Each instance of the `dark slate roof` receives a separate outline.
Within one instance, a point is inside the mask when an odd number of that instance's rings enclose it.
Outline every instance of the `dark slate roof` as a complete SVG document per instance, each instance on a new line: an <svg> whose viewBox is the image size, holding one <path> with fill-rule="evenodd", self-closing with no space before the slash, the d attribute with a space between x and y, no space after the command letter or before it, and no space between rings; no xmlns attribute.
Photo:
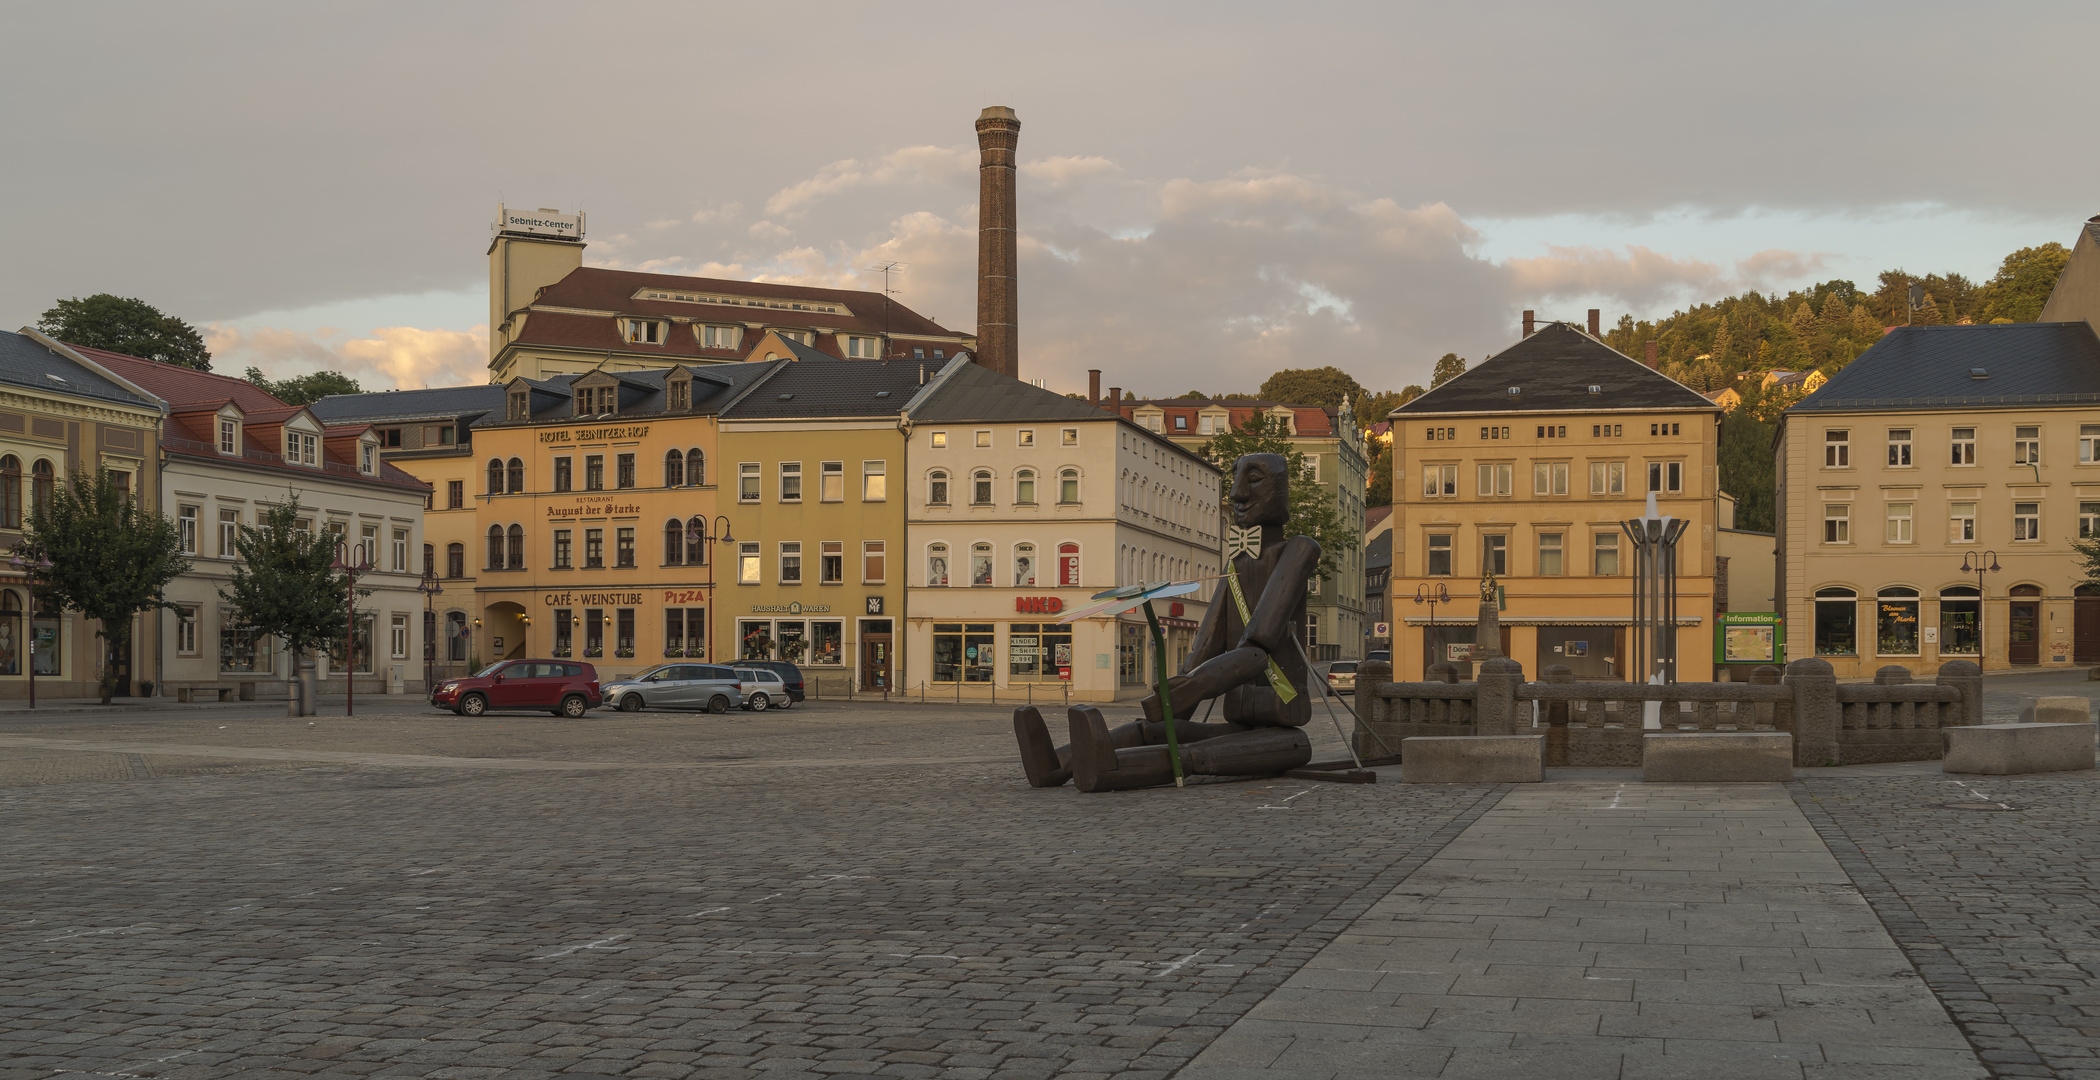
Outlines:
<svg viewBox="0 0 2100 1080"><path fill-rule="evenodd" d="M1704 396L1566 324L1551 323L1489 359L1394 410L1393 415L1431 415L1445 413L1566 412L1602 410L1719 409ZM1522 387L1520 395L1509 395L1508 387ZM1598 395L1588 392L1591 385L1602 387Z"/></svg>
<svg viewBox="0 0 2100 1080"><path fill-rule="evenodd" d="M1008 422L1082 420L1114 420L1117 414L971 363L956 372L911 410L914 423Z"/></svg>
<svg viewBox="0 0 2100 1080"><path fill-rule="evenodd" d="M68 394L136 406L157 407L160 403L133 392L97 372L53 351L24 334L0 332L0 383L12 384L53 393Z"/></svg>
<svg viewBox="0 0 2100 1080"><path fill-rule="evenodd" d="M1388 529L1371 540L1364 546L1363 565L1367 571L1380 567L1390 567L1392 560L1392 532Z"/></svg>
<svg viewBox="0 0 2100 1080"><path fill-rule="evenodd" d="M919 391L924 381L936 375L947 364L968 363L959 357L944 361L887 361L843 360L821 355L814 359L742 365L774 372L764 383L726 408L721 414L724 420L831 418L897 416Z"/></svg>
<svg viewBox="0 0 2100 1080"><path fill-rule="evenodd" d="M2072 322L1893 328L1809 397L1788 409L1789 413L1831 410L1895 409L1925 407L2005 407L2100 401L2100 339L2085 321ZM1984 368L1988 378L1972 378L1973 368Z"/></svg>
<svg viewBox="0 0 2100 1080"><path fill-rule="evenodd" d="M369 422L390 419L429 418L448 418L503 410L505 390L500 384L475 385L325 396L310 406L315 415L326 422L353 420Z"/></svg>

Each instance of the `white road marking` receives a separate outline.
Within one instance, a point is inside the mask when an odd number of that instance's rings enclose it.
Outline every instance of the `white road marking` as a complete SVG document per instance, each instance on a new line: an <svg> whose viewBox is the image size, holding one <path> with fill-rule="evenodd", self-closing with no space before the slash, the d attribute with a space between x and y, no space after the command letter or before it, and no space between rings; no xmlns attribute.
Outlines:
<svg viewBox="0 0 2100 1080"><path fill-rule="evenodd" d="M533 958L542 960L563 957L580 951L591 950L616 951L623 951L624 947L611 949L605 948L613 942L625 939L632 935L621 934L585 944L566 947L555 952Z"/></svg>

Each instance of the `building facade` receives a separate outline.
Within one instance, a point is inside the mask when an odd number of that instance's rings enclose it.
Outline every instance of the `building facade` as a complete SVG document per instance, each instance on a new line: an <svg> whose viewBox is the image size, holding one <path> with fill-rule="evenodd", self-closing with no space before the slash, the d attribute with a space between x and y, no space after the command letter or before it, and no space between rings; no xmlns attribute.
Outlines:
<svg viewBox="0 0 2100 1080"><path fill-rule="evenodd" d="M1365 527L1368 455L1349 403L1337 410L1262 401L1238 400L1166 399L1122 403L1123 416L1195 453L1217 435L1240 428L1257 416L1267 416L1283 426L1293 447L1304 456L1311 475L1295 481L1317 483L1333 501L1347 534L1361 537ZM1361 659L1369 627L1363 603L1364 553L1361 548L1336 553L1336 572L1312 581L1308 604L1307 644L1314 660Z"/></svg>
<svg viewBox="0 0 2100 1080"><path fill-rule="evenodd" d="M1142 613L1059 623L1061 613L1080 609L1100 590L1142 581L1199 580L1205 587L1195 594L1158 603L1170 672L1183 666L1223 563L1219 472L1194 453L1109 412L972 364L946 369L910 408L907 488L909 597L907 687L939 698L1104 701L1143 695L1154 678L1154 648Z"/></svg>
<svg viewBox="0 0 2100 1080"><path fill-rule="evenodd" d="M1832 663L1840 677L1869 677L1889 663L1928 672L1947 659L1978 660L1987 671L2100 663L2100 595L2088 587L2071 541L2100 532L2100 339L2086 322L1894 328L1816 393L1785 412L1777 441L1779 578L1793 656L1818 656Z"/></svg>
<svg viewBox="0 0 2100 1080"><path fill-rule="evenodd" d="M1534 674L1558 663L1581 679L1632 680L1650 673L1628 671L1634 553L1620 523L1643 515L1646 496L1655 494L1660 514L1691 522L1678 546L1677 678L1703 680L1711 676L1718 407L1701 395L1567 324L1553 323L1394 411L1394 500L1391 521L1391 595L1395 679L1418 680L1432 663L1451 663L1470 674L1480 581L1491 572L1502 593L1502 650Z"/></svg>

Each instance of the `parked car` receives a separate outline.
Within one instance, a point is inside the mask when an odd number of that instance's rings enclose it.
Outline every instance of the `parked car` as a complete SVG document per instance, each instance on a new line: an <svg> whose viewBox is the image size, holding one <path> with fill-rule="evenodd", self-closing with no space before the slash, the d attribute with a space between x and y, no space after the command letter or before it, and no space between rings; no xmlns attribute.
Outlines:
<svg viewBox="0 0 2100 1080"><path fill-rule="evenodd" d="M744 692L744 699L741 707L749 711L764 711L772 707L789 708L793 700L780 674L767 668L739 666L735 672Z"/></svg>
<svg viewBox="0 0 2100 1080"><path fill-rule="evenodd" d="M1358 661L1337 661L1330 664L1326 674L1327 685L1337 694L1354 694L1356 675Z"/></svg>
<svg viewBox="0 0 2100 1080"><path fill-rule="evenodd" d="M784 661L747 660L737 662L737 666L771 671L779 675L786 687L789 700L798 703L805 700L804 675L796 664Z"/></svg>
<svg viewBox="0 0 2100 1080"><path fill-rule="evenodd" d="M666 709L726 713L731 707L743 705L742 689L736 671L721 665L677 663L663 665L605 685L604 698L611 706L627 713L648 709Z"/></svg>
<svg viewBox="0 0 2100 1080"><path fill-rule="evenodd" d="M430 700L434 706L467 716L479 716L490 710L547 710L559 716L578 718L603 702L594 665L575 661L522 659L497 662L470 676L444 680L433 689Z"/></svg>
<svg viewBox="0 0 2100 1080"><path fill-rule="evenodd" d="M1381 662L1390 664L1392 659L1390 650L1371 650L1365 657L1365 662Z"/></svg>

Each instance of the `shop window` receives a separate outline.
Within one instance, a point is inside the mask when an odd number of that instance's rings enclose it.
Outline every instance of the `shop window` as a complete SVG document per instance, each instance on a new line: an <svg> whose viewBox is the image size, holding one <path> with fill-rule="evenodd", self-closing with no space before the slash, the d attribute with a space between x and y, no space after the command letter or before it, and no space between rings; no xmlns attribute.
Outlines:
<svg viewBox="0 0 2100 1080"><path fill-rule="evenodd" d="M1600 532L1593 535L1593 576L1616 576L1619 572L1619 534L1615 532Z"/></svg>
<svg viewBox="0 0 2100 1080"><path fill-rule="evenodd" d="M928 551L926 584L930 587L947 587L950 583L950 551L945 543L936 543L929 546Z"/></svg>
<svg viewBox="0 0 2100 1080"><path fill-rule="evenodd" d="M797 664L806 662L809 642L805 623L798 621L780 621L775 624L775 652L779 659Z"/></svg>
<svg viewBox="0 0 2100 1080"><path fill-rule="evenodd" d="M938 683L958 683L987 684L993 681L994 623L935 623L933 627L933 642L932 681Z"/></svg>
<svg viewBox="0 0 2100 1080"><path fill-rule="evenodd" d="M1881 590L1876 603L1876 654L1883 656L1914 656L1919 654L1919 624L1920 603L1917 590L1905 587L1888 587Z"/></svg>
<svg viewBox="0 0 2100 1080"><path fill-rule="evenodd" d="M449 662L463 662L467 660L469 630L465 613L457 611L447 612L446 618L447 658Z"/></svg>
<svg viewBox="0 0 2100 1080"><path fill-rule="evenodd" d="M1061 543L1058 548L1058 558L1059 562L1058 581L1060 586L1077 586L1081 585L1080 548L1077 543Z"/></svg>
<svg viewBox="0 0 2100 1080"><path fill-rule="evenodd" d="M1817 590L1814 602L1813 647L1817 656L1857 656L1857 593L1849 588L1831 587Z"/></svg>
<svg viewBox="0 0 2100 1080"><path fill-rule="evenodd" d="M1016 623L1009 626L1008 647L1009 682L1053 683L1069 679L1072 662L1072 627L1068 624L1034 624Z"/></svg>
<svg viewBox="0 0 2100 1080"><path fill-rule="evenodd" d="M615 610L615 644L617 657L630 658L635 655L635 609L622 607Z"/></svg>
<svg viewBox="0 0 2100 1080"><path fill-rule="evenodd" d="M1425 574L1429 576L1449 576L1453 573L1452 562L1452 537L1448 534L1432 534L1427 537Z"/></svg>
<svg viewBox="0 0 2100 1080"><path fill-rule="evenodd" d="M705 655L706 616L704 608L665 608L665 620L664 656L700 658Z"/></svg>
<svg viewBox="0 0 2100 1080"><path fill-rule="evenodd" d="M219 671L229 673L268 673L274 669L273 647L274 638L250 624L235 609L223 608L221 612ZM39 626L34 647L37 674L56 674L56 667L46 670L46 656L55 657L53 649L47 646L44 629Z"/></svg>
<svg viewBox="0 0 2100 1080"><path fill-rule="evenodd" d="M1032 587L1036 586L1037 570L1037 557L1035 544L1030 543L1019 543L1014 548L1014 586L1019 587Z"/></svg>
<svg viewBox="0 0 2100 1080"><path fill-rule="evenodd" d="M1976 656L1979 650L1981 606L1979 592L1974 586L1953 586L1941 590L1939 602L1939 623L1940 629L1938 651L1942 657L1957 656Z"/></svg>
<svg viewBox="0 0 2100 1080"><path fill-rule="evenodd" d="M810 664L818 666L840 666L844 663L843 640L843 623L836 621L816 621L811 623Z"/></svg>
<svg viewBox="0 0 2100 1080"><path fill-rule="evenodd" d="M993 586L993 546L988 543L975 543L971 548L970 585L975 586Z"/></svg>

